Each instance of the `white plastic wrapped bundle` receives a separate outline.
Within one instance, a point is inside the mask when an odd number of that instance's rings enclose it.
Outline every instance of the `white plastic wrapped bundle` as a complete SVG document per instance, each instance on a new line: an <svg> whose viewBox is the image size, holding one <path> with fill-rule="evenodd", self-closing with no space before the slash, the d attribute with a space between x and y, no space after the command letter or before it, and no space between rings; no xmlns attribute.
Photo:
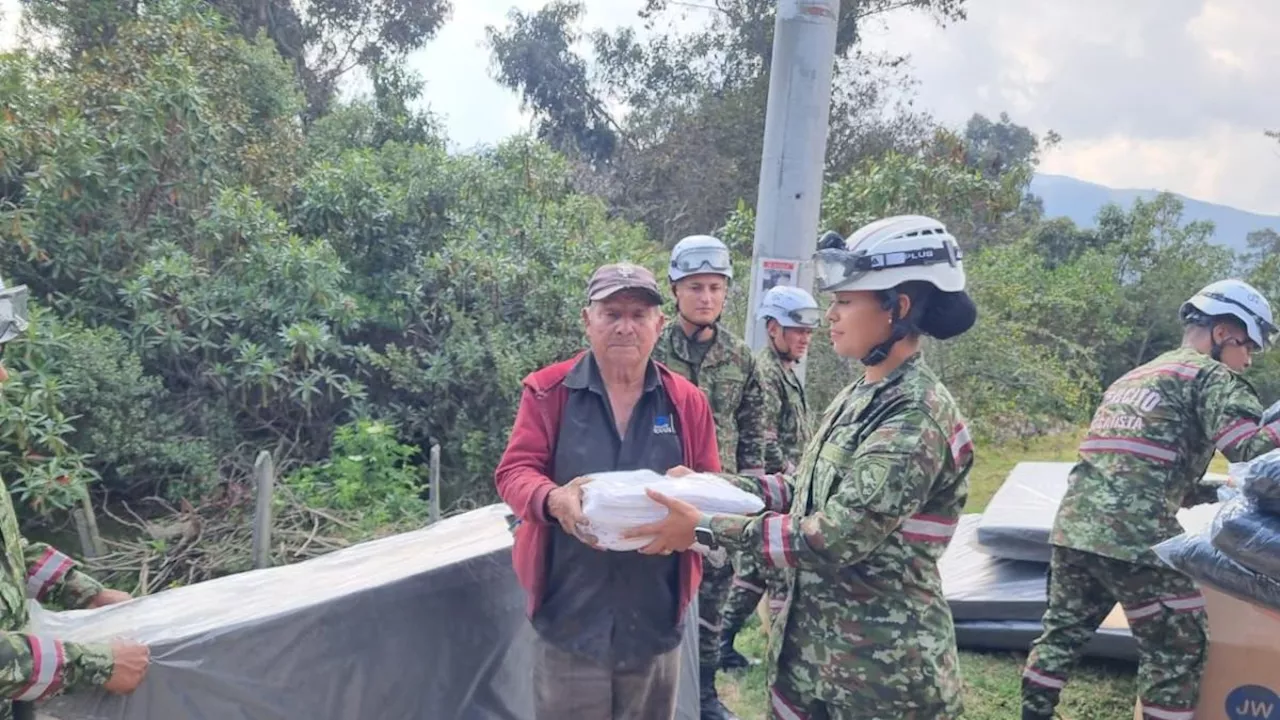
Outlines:
<svg viewBox="0 0 1280 720"><path fill-rule="evenodd" d="M598 473L591 475L592 481L583 487L583 511L590 525L590 530L602 548L618 551L631 551L646 546L653 538L622 539L622 533L632 528L662 520L667 514L667 509L647 496L646 489L652 489L665 495L690 503L705 513L751 515L762 511L765 505L761 499L714 475L697 473L678 478L666 476L647 470Z"/></svg>

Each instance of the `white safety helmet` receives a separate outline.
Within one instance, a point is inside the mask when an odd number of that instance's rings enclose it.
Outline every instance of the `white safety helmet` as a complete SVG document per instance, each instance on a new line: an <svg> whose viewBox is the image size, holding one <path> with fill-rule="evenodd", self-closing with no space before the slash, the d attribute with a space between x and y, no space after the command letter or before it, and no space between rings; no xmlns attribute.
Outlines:
<svg viewBox="0 0 1280 720"><path fill-rule="evenodd" d="M27 300L28 294L28 288L24 284L8 288L0 279L0 346L16 338L28 328Z"/></svg>
<svg viewBox="0 0 1280 720"><path fill-rule="evenodd" d="M815 299L806 291L797 287L779 285L768 290L763 297L757 315L758 319L772 318L784 327L797 328L817 328L820 322L822 313Z"/></svg>
<svg viewBox="0 0 1280 720"><path fill-rule="evenodd" d="M846 239L833 232L827 233L819 242L819 249L814 256L818 290L825 292L868 290L887 290L909 281L925 281L944 292L958 292L964 290L966 281L959 244L940 221L925 216L903 215L877 220L859 229Z"/></svg>
<svg viewBox="0 0 1280 720"><path fill-rule="evenodd" d="M671 252L668 273L669 281L674 282L686 276L700 274L720 274L729 279L733 278L731 253L725 244L717 238L707 235L694 235L683 238L675 245Z"/></svg>
<svg viewBox="0 0 1280 720"><path fill-rule="evenodd" d="M1210 283L1184 303L1180 309L1180 316L1184 322L1194 322L1199 319L1203 321L1220 316L1233 316L1243 323L1250 339L1261 349L1271 346L1277 331L1269 302L1254 287L1238 279L1229 279Z"/></svg>

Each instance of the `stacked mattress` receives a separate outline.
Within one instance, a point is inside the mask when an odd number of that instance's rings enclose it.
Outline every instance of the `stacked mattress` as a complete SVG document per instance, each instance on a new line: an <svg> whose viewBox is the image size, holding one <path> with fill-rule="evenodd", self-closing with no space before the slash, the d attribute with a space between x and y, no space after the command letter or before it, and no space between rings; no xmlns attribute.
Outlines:
<svg viewBox="0 0 1280 720"><path fill-rule="evenodd" d="M961 648L1027 650L1042 631L1041 619L1047 605L1047 581L1050 553L1049 536L1059 506L1067 488L1072 462L1026 462L1017 464L982 514L964 515L940 565L944 591L954 617L958 644ZM1254 602L1273 589L1255 576L1226 567L1233 560L1214 548L1227 548L1227 554L1253 561L1254 568L1280 551L1280 515L1270 517L1256 507L1260 500L1264 506L1273 486L1280 508L1280 450L1270 462L1260 461L1251 466L1233 466L1240 484L1253 480L1252 493L1235 498L1218 512L1219 504L1203 505L1181 511L1177 519L1190 532L1155 548L1169 563L1198 579L1213 584L1214 578L1239 597L1252 597ZM1138 650L1119 605L1103 622L1085 651L1086 655L1136 661ZM1204 482L1217 485L1227 480L1227 476L1205 475ZM1280 581L1275 581L1273 606L1280 610ZM1224 488L1218 492L1225 499L1233 494ZM1277 478L1274 484L1260 478L1265 475ZM1274 562L1276 572L1280 574L1280 562Z"/></svg>
<svg viewBox="0 0 1280 720"><path fill-rule="evenodd" d="M982 513L963 516L952 541L940 562L943 587L954 618L958 646L963 648L997 650L1027 650L1042 631L1041 619L1047 605L1047 575L1050 552L1048 538L1059 503L1066 491L1071 462L1025 462L1017 465ZM1119 609L1107 618L1085 650L1086 655L1129 660L1137 659L1136 644Z"/></svg>

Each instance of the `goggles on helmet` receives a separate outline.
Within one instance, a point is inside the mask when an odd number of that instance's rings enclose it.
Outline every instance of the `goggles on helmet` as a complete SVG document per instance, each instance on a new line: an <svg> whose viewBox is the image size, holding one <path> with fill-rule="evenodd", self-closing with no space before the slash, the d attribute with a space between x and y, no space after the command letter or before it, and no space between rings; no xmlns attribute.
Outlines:
<svg viewBox="0 0 1280 720"><path fill-rule="evenodd" d="M706 247L689 249L672 258L670 263L671 267L685 274L695 273L705 268L708 272L723 273L730 271L732 266L730 253L726 248Z"/></svg>
<svg viewBox="0 0 1280 720"><path fill-rule="evenodd" d="M27 329L28 325L28 315L27 308L28 288L24 284L0 290L0 344L11 341Z"/></svg>
<svg viewBox="0 0 1280 720"><path fill-rule="evenodd" d="M819 288L825 291L859 280L870 272L906 267L948 263L954 266L963 258L963 252L954 242L944 240L942 246L926 247L908 251L896 251L884 253L868 253L864 250L851 252L840 247L827 247L815 252L815 273Z"/></svg>
<svg viewBox="0 0 1280 720"><path fill-rule="evenodd" d="M771 316L775 313L784 315L793 322L800 326L810 328L817 327L821 321L822 311L817 308L804 308L783 311L779 309L771 309L768 311Z"/></svg>
<svg viewBox="0 0 1280 720"><path fill-rule="evenodd" d="M1275 325L1258 314L1248 306L1226 295L1215 292L1201 293L1205 297L1237 307L1257 324L1260 333L1264 342L1264 348L1275 344L1276 336L1280 332Z"/></svg>

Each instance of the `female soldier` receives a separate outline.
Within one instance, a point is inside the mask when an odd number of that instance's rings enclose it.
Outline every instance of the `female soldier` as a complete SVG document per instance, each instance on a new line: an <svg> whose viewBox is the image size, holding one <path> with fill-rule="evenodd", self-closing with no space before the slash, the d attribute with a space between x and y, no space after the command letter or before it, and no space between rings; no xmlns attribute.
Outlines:
<svg viewBox="0 0 1280 720"><path fill-rule="evenodd" d="M776 620L782 632L771 635L769 676L774 717L784 720L830 718L943 720L961 717L961 688L951 616L943 595L937 562L950 540L966 500L972 448L965 422L950 393L920 357L921 334L944 339L966 332L976 320L976 309L964 290L965 276L957 242L939 221L919 216L897 216L870 223L845 241L833 232L823 237L815 257L819 290L836 295L827 316L834 349L842 356L860 359L865 374L837 395L807 447L795 477L731 478L764 497L769 509L759 517L704 515L691 505L651 492L650 496L670 509L664 521L634 530L631 536L657 536L641 553L682 551L694 543L753 553L766 564L787 569L788 602Z"/></svg>

